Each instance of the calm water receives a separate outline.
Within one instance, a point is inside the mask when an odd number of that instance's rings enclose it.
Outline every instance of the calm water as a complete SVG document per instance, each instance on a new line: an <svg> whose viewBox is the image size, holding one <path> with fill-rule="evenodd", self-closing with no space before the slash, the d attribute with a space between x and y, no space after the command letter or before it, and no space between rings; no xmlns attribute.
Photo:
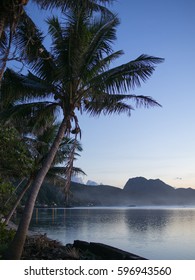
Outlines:
<svg viewBox="0 0 195 280"><path fill-rule="evenodd" d="M100 242L140 255L149 259L184 259L188 260L191 259L195 260L195 208L141 208L133 207L131 208L95 208L43 209L35 209L33 219L31 224L31 228L42 233L47 233L48 237L59 240L65 244L74 242L74 240L83 240L91 242Z"/></svg>

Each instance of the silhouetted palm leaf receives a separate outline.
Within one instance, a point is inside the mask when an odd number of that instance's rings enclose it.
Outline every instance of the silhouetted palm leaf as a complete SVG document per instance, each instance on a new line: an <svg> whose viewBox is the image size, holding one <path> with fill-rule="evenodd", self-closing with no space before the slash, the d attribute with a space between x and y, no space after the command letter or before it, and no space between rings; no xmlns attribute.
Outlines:
<svg viewBox="0 0 195 280"><path fill-rule="evenodd" d="M110 11L106 8L105 7L106 4L113 4L111 3L115 1L113 0L81 0L83 1L77 0L49 0L51 1L45 0L32 0L36 3L41 7L47 9L59 8L63 11L67 10L68 9L73 9L77 8L79 9L83 8L92 11L106 13L110 13Z"/></svg>

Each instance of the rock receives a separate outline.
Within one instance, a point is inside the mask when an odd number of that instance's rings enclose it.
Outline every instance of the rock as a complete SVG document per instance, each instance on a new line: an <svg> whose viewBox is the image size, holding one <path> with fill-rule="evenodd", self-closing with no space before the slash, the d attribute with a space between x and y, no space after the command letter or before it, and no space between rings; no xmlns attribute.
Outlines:
<svg viewBox="0 0 195 280"><path fill-rule="evenodd" d="M111 260L146 260L146 259L137 255L127 252L111 246L100 243L96 243L92 242L89 243L85 241L75 240L73 245L75 248L80 250L81 254L86 255L84 254L92 255L96 256L96 259Z"/></svg>
<svg viewBox="0 0 195 280"><path fill-rule="evenodd" d="M28 236L25 246L22 258L24 260L30 260L28 259L35 260L79 260L77 259L84 260L145 260L145 258L139 256L119 249L105 244L75 240L73 244L68 244L65 246L59 242L54 240L49 239L46 235L39 235L41 236L29 237Z"/></svg>

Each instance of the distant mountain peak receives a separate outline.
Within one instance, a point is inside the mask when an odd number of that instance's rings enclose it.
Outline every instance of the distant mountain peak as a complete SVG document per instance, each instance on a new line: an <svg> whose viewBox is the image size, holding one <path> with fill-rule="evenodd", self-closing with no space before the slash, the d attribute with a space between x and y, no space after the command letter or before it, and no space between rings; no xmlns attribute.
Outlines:
<svg viewBox="0 0 195 280"><path fill-rule="evenodd" d="M135 178L130 178L127 182L124 187L124 190L128 190L135 191L133 190L137 191L140 190L144 192L147 191L147 192L149 191L153 192L158 190L159 191L160 189L165 190L174 190L174 188L168 185L159 179L147 179L144 177L133 177Z"/></svg>

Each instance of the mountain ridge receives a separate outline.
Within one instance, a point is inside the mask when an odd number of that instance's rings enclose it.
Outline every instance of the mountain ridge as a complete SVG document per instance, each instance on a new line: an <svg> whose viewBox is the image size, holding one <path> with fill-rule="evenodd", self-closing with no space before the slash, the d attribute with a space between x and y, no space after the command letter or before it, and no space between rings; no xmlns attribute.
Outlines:
<svg viewBox="0 0 195 280"><path fill-rule="evenodd" d="M164 188L171 190L169 189L174 189L173 187L163 182L162 180L158 179L147 179L144 177L133 177L135 178L130 178L126 183L124 187L124 189L130 188L128 187L130 186L136 188L140 187L144 190L146 190L146 188L151 188L151 187L155 188L155 186L159 188L157 189L161 188L166 189Z"/></svg>
<svg viewBox="0 0 195 280"><path fill-rule="evenodd" d="M147 179L143 177L135 177L129 179L125 184L123 189L114 186L104 185L86 185L74 182L71 182L71 186L69 198L68 202L68 206L129 206L136 205L140 206L145 205L176 205L180 206L187 205L195 205L195 189L189 188L179 188L177 189L165 183L159 179ZM46 198L48 192L47 188L49 188L51 194L53 190L53 202L58 205L64 205L65 198L63 191L59 188L58 192L56 190L51 184L45 183L44 185L45 191L40 192L38 199L38 203L44 203L44 199ZM58 193L58 202L57 203L55 197Z"/></svg>

